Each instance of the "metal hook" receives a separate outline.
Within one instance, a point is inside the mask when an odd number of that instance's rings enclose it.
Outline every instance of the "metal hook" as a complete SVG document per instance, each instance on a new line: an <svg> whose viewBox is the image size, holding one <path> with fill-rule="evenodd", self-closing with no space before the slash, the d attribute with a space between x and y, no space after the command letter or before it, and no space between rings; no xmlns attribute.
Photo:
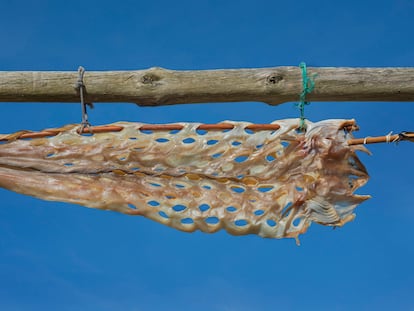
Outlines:
<svg viewBox="0 0 414 311"><path fill-rule="evenodd" d="M84 67L80 66L79 65L78 71L79 77L78 75L78 80L75 86L76 90L79 92L81 105L82 113L82 117L81 126L79 132L82 134L86 126L90 132L90 129L91 125L88 120L87 107L85 106L89 106L90 108L94 108L93 107L92 103L85 103L84 97L84 93L86 90L85 83L84 85L83 79L85 71Z"/></svg>

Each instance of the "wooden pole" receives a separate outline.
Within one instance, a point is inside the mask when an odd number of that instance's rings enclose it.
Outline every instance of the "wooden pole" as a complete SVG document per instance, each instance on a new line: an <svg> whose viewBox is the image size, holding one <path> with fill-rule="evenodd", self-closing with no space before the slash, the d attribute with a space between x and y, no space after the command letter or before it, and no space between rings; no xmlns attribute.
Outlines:
<svg viewBox="0 0 414 311"><path fill-rule="evenodd" d="M253 101L276 105L286 102L297 101L302 90L302 76L300 67L283 67L252 69L203 70L195 71L176 71L155 67L146 70L126 71L86 71L83 79L86 89L86 102L126 102L135 103L141 106L156 106L188 103ZM315 80L315 89L306 97L310 101L391 101L414 102L414 67L406 68L358 68L308 67L308 76ZM79 72L54 72L50 71L33 72L5 71L0 73L0 102L53 102L58 103L79 102L79 91L76 87Z"/></svg>
<svg viewBox="0 0 414 311"><path fill-rule="evenodd" d="M412 132L403 132L399 134L373 137L360 138L356 138L348 140L348 144L351 145L367 144L384 143L391 143L403 141L409 141L414 142L414 133Z"/></svg>
<svg viewBox="0 0 414 311"><path fill-rule="evenodd" d="M414 132L403 132L398 134L382 136L359 138L353 138L348 140L348 145L356 145L380 143L394 143L402 141L409 141L414 142ZM29 131L22 131L17 133L0 135L0 142L18 139L24 139L39 138L55 136L65 130L63 127L58 129L46 129L42 131L35 132ZM147 124L139 127L138 130L143 131L147 130L154 131L161 131L182 130L184 127L180 124ZM118 125L103 125L101 126L94 126L82 128L82 133L87 133L94 134L98 133L119 132L124 128ZM234 125L227 123L219 123L215 124L200 124L197 129L202 130L217 131L232 129ZM277 130L281 127L277 124L271 123L273 124L250 124L245 128L254 131L273 131ZM350 125L345 124L345 128Z"/></svg>

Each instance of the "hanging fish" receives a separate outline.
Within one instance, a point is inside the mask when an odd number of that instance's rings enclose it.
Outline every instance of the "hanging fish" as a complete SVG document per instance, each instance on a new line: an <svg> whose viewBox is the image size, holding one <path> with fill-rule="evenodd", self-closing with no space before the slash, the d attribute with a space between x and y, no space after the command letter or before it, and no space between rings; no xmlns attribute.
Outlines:
<svg viewBox="0 0 414 311"><path fill-rule="evenodd" d="M353 193L368 181L367 170L355 154L356 150L368 152L364 146L347 144L352 137L351 131L347 130L356 126L354 120L328 120L315 123L306 121L306 132L297 131L299 119L273 121L273 130L254 130L252 123L226 121L224 129L217 130L197 123L180 123L156 127L140 123L118 122L108 126L119 130L108 132L96 132L91 135L78 134L79 125L69 125L59 129L45 130L49 137L39 137L22 132L0 136L0 186L9 190L47 200L73 203L88 207L115 211L130 215L140 215L177 229L188 232L199 230L210 233L223 229L234 235L256 234L268 238L296 238L307 230L311 222L332 226L341 226L355 218L353 212L357 205L370 197Z"/></svg>

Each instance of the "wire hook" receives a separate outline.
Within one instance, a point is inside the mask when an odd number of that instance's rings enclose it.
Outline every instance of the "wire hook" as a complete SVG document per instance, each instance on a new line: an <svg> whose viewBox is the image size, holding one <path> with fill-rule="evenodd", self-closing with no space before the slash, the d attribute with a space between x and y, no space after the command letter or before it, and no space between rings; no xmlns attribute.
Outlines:
<svg viewBox="0 0 414 311"><path fill-rule="evenodd" d="M79 132L82 134L86 126L90 131L90 129L91 125L88 120L87 108L86 105L93 109L93 104L91 103L85 103L84 94L85 96L86 88L83 79L85 71L84 67L80 66L79 65L78 72L78 80L75 86L76 90L79 92L81 105L82 113L82 117L81 126Z"/></svg>

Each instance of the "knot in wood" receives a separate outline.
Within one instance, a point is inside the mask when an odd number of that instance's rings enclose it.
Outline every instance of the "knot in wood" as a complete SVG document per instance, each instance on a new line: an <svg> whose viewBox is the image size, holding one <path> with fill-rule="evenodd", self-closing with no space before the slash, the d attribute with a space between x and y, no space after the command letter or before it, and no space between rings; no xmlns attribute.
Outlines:
<svg viewBox="0 0 414 311"><path fill-rule="evenodd" d="M160 77L156 76L158 75L150 74L146 74L141 78L141 82L144 84L153 84L153 82L161 80L160 79Z"/></svg>
<svg viewBox="0 0 414 311"><path fill-rule="evenodd" d="M275 84L283 80L285 78L282 75L278 74L274 75L271 75L267 77L267 82L273 84Z"/></svg>

